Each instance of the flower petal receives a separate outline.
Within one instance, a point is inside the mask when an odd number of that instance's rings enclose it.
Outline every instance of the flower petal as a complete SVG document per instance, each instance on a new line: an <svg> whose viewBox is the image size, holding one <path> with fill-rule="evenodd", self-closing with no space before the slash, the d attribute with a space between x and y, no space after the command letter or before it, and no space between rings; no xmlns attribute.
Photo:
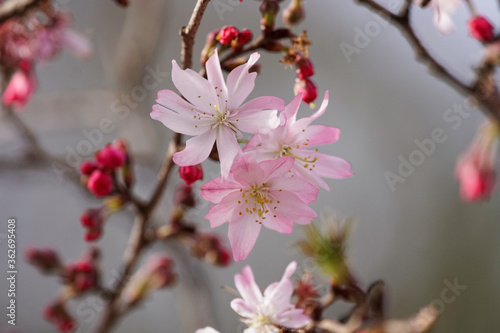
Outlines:
<svg viewBox="0 0 500 333"><path fill-rule="evenodd" d="M280 189L291 192L297 195L304 203L308 204L316 200L319 191L317 187L314 186L304 179L300 178L283 177L279 178L276 178L270 181L269 185L275 189Z"/></svg>
<svg viewBox="0 0 500 333"><path fill-rule="evenodd" d="M217 95L219 95L219 109L224 110L226 109L226 105L225 101L228 100L228 93L226 83L225 83L219 60L217 49L216 49L213 55L209 59L206 63L207 79L211 83L215 90Z"/></svg>
<svg viewBox="0 0 500 333"><path fill-rule="evenodd" d="M257 315L257 311L255 306L253 304L249 304L244 300L240 298L236 298L231 301L230 305L233 310L241 316L245 318L250 318L253 316Z"/></svg>
<svg viewBox="0 0 500 333"><path fill-rule="evenodd" d="M234 218L235 209L238 205L236 203L241 196L241 195L238 191L229 194L222 199L216 206L212 206L209 211L205 218L209 220L211 228L217 227L227 222L231 222Z"/></svg>
<svg viewBox="0 0 500 333"><path fill-rule="evenodd" d="M222 177L218 177L206 183L201 186L201 193L202 197L206 200L214 203L218 203L226 196L232 192L241 188L241 184L238 183L230 179L222 180Z"/></svg>
<svg viewBox="0 0 500 333"><path fill-rule="evenodd" d="M296 262L292 261L287 267L282 278L278 283L266 288L264 295L266 303L275 305L277 308L281 308L290 304L290 299L293 293L294 288L292 282L290 278L296 270L297 266Z"/></svg>
<svg viewBox="0 0 500 333"><path fill-rule="evenodd" d="M302 225L310 224L313 219L317 217L317 214L295 194L287 191L283 191L271 190L271 194L276 198L276 203L274 207L270 207L273 214L290 221Z"/></svg>
<svg viewBox="0 0 500 333"><path fill-rule="evenodd" d="M264 178L264 174L259 164L250 156L245 154L236 160L232 168L232 173L234 180L245 186L249 187L254 184L258 184L262 183Z"/></svg>
<svg viewBox="0 0 500 333"><path fill-rule="evenodd" d="M325 95L323 101L319 109L312 115L308 117L302 118L298 120L294 123L294 128L306 129L309 125L312 122L319 117L324 114L328 105L329 96L329 92L327 91L326 90ZM293 131L289 131L288 136L290 137L294 135L296 133ZM289 123L288 126L292 126Z"/></svg>
<svg viewBox="0 0 500 333"><path fill-rule="evenodd" d="M249 69L255 64L260 57L259 53L253 53L250 57L247 63L239 66L230 72L227 79L227 83L229 100L227 105L230 110L236 110L243 102L248 96L254 88L255 84L255 79L258 73L249 73Z"/></svg>
<svg viewBox="0 0 500 333"><path fill-rule="evenodd" d="M207 159L209 155L212 150L216 137L216 131L210 130L202 134L194 137L186 141L186 146L184 150L178 152L173 155L173 160L177 165L182 166L187 166L196 165L201 163Z"/></svg>
<svg viewBox="0 0 500 333"><path fill-rule="evenodd" d="M228 177L230 170L236 156L242 153L241 149L236 138L235 133L231 129L226 126L217 126L217 147L220 161L221 175L224 179Z"/></svg>
<svg viewBox="0 0 500 333"><path fill-rule="evenodd" d="M295 123L297 113L302 101L302 93L299 93L299 94L295 96L293 100L287 105L286 106L284 112L282 112L280 116L281 120L281 125L282 125L286 122L289 126Z"/></svg>
<svg viewBox="0 0 500 333"><path fill-rule="evenodd" d="M248 214L244 214L240 219L230 223L228 230L228 235L233 253L233 257L235 261L245 260L251 251L256 241L259 234L261 228L261 224L255 222L252 216Z"/></svg>
<svg viewBox="0 0 500 333"><path fill-rule="evenodd" d="M339 139L340 133L340 129L334 127L323 125L310 125L304 129L298 128L294 128L293 131L297 133L300 133L295 140L295 144L306 144L310 147L319 145L330 144L335 142Z"/></svg>
<svg viewBox="0 0 500 333"><path fill-rule="evenodd" d="M162 122L166 127L175 132L188 135L198 135L203 133L210 129L210 125L207 121L203 125L199 120L189 117L173 112L166 108L160 105L154 105L153 110L150 114L151 118L158 121Z"/></svg>
<svg viewBox="0 0 500 333"><path fill-rule="evenodd" d="M263 178L265 182L270 179L284 176L293 166L295 160L292 156L282 157L277 159L259 162L259 167L263 170L264 174Z"/></svg>
<svg viewBox="0 0 500 333"><path fill-rule="evenodd" d="M214 87L205 79L197 73L190 69L182 70L174 60L172 63L172 81L181 94L190 102L206 112L212 113L215 109L214 107L218 102Z"/></svg>
<svg viewBox="0 0 500 333"><path fill-rule="evenodd" d="M262 293L260 289L256 283L253 274L252 269L248 265L243 268L241 273L236 273L234 279L235 285L238 291L247 304L248 307L256 306L262 301L263 297Z"/></svg>
<svg viewBox="0 0 500 333"><path fill-rule="evenodd" d="M298 329L307 325L311 322L311 318L304 314L304 310L300 308L295 308L281 313L275 323L288 328Z"/></svg>
<svg viewBox="0 0 500 333"><path fill-rule="evenodd" d="M238 108L237 116L241 116L250 114L254 114L262 110L274 110L281 111L285 109L285 105L283 100L277 97L271 96L262 96L251 100L244 104Z"/></svg>
<svg viewBox="0 0 500 333"><path fill-rule="evenodd" d="M308 152L313 158L317 157L318 158L314 164L315 164L314 172L320 176L330 178L336 179L340 179L347 178L353 176L351 164L345 160L339 157L313 152Z"/></svg>

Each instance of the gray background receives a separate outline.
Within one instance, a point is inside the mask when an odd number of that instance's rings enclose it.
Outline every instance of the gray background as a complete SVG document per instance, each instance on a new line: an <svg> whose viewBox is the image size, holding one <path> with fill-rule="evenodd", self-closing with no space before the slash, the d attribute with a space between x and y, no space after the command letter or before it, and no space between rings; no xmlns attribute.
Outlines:
<svg viewBox="0 0 500 333"><path fill-rule="evenodd" d="M465 98L429 74L426 67L416 62L413 52L397 30L390 26L383 27L348 63L339 46L342 42L354 45L355 29L377 22L369 11L348 1L306 1L308 20L296 29L306 29L314 43L310 50L318 73L313 77L320 89L320 99L327 88L330 92L330 107L320 122L342 128L341 140L322 150L343 157L352 162L355 178L330 182L331 192L322 191L313 206L319 212L329 208L342 216L353 215L357 221L349 252L353 269L364 286L380 278L386 282L388 311L392 317L405 317L440 297L447 281L457 280L468 288L443 310L436 332L481 332L494 330L500 323L498 315L500 267L499 193L494 194L489 203L469 205L461 203L453 174L456 158L469 144L484 117L477 111L454 130L442 115L456 104L463 104ZM120 120L110 110L122 90L128 92L143 81L146 66L169 72L171 59L179 59L178 28L186 23L195 1L132 0L132 6L125 11L110 1L59 0L74 13L76 26L92 38L96 53L91 61L81 62L66 52L54 62L38 67L39 91L21 116L40 135L42 143L55 154L64 155L66 146L75 148L84 138L81 129L94 130L104 117L115 121L116 129L105 137L102 144L118 136L129 138L139 159L137 191L143 195L150 193L159 161L166 148L169 131L148 117L157 89L151 90L126 119ZM242 331L237 316L228 305L233 296L219 289L221 285L233 285L233 275L246 264L251 265L262 288L279 279L289 260L298 260L301 268L308 265L291 245L303 234L298 226L291 237L264 229L247 261L222 270L191 260L180 268L183 282L177 289L156 292L150 301L122 321L116 332L194 332L195 328L210 324L224 332ZM42 170L29 168L19 170L2 170L0 176L0 217L3 222L12 216L17 218L18 246L21 250L29 245L54 246L66 260L75 260L85 247L78 218L83 209L100 204L68 179L60 183L51 168ZM432 26L432 12L415 9L413 19L418 33L436 56L465 81L472 78L472 67L480 58L481 46L466 35L465 22L468 15L463 5L454 17L458 31L444 38ZM23 262L18 253L18 328L23 332L52 332L53 328L41 318L41 310L59 288L56 279L44 277ZM228 23L258 31L257 3L253 1L217 0L210 4L198 35L195 55L199 54L207 32ZM385 171L397 172L400 155L407 159L417 147L414 141L428 139L435 128L442 128L448 138L392 192L384 178ZM126 243L131 217L124 213L112 217L106 227L104 238L99 242L104 252L104 282L111 281ZM264 54L261 61L264 67L252 96L269 94L291 101L294 71L281 68L276 54ZM89 298L72 304L72 311L79 314L82 333L89 331L100 312L100 303ZM23 144L4 122L0 122L0 151L2 160L15 158ZM495 22L500 16L496 1L483 1L478 8ZM208 209L205 203L191 216L202 228L209 228L203 217ZM158 212L157 221L165 219L172 196L170 190ZM206 180L216 174L217 166L210 162L206 164ZM5 269L0 269L0 292L5 293ZM160 84L161 88L174 88L167 76ZM0 238L0 252L6 253L6 239ZM225 238L227 225L214 230ZM7 295L1 295L0 308L5 310ZM209 287L213 300L203 294L203 287ZM344 306L333 308L329 314L342 313ZM3 313L0 317L0 330L6 325ZM197 284L185 272L195 272ZM227 9L221 15L216 8L217 4ZM312 112L303 104L301 115ZM168 249L182 256L182 251Z"/></svg>

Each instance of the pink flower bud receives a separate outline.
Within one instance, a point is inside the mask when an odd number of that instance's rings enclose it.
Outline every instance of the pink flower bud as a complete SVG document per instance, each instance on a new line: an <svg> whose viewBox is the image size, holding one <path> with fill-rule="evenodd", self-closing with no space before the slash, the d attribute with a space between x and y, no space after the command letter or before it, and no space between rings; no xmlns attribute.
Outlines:
<svg viewBox="0 0 500 333"><path fill-rule="evenodd" d="M165 287L171 284L175 281L176 277L172 270L173 268L173 261L169 258L165 256L161 255L154 255L149 258L144 269L150 280L149 282L149 286L154 289L160 289Z"/></svg>
<svg viewBox="0 0 500 333"><path fill-rule="evenodd" d="M65 304L58 300L56 302L47 306L44 310L44 318L53 323L53 325L57 327L59 331L65 333L74 331L77 325L75 321L69 313L66 308Z"/></svg>
<svg viewBox="0 0 500 333"><path fill-rule="evenodd" d="M283 10L282 14L282 18L284 23L289 26L296 25L302 21L305 17L305 13L301 0L294 0Z"/></svg>
<svg viewBox="0 0 500 333"><path fill-rule="evenodd" d="M34 92L36 88L36 81L31 71L19 70L12 76L2 96L2 103L7 106L11 106L15 108L21 108L25 106L31 97Z"/></svg>
<svg viewBox="0 0 500 333"><path fill-rule="evenodd" d="M495 187L496 175L495 164L497 153L497 144L498 130L495 125L491 124L480 130L475 140L469 149L458 161L456 169L456 176L460 184L460 191L462 199L466 201L473 201L488 200Z"/></svg>
<svg viewBox="0 0 500 333"><path fill-rule="evenodd" d="M494 27L485 17L481 16L476 16L468 21L468 26L469 32L473 38L483 42L490 41L494 39Z"/></svg>
<svg viewBox="0 0 500 333"><path fill-rule="evenodd" d="M298 78L303 79L309 78L309 77L313 76L315 72L314 67L311 61L307 58L301 55L297 56L296 65L296 70Z"/></svg>
<svg viewBox="0 0 500 333"><path fill-rule="evenodd" d="M90 161L84 161L80 166L80 172L84 175L85 175L89 176L97 167L97 166L94 162Z"/></svg>
<svg viewBox="0 0 500 333"><path fill-rule="evenodd" d="M201 164L197 164L199 165L189 166L183 166L179 168L179 172L180 178L184 180L187 185L190 185L198 180L204 179L203 178L203 170Z"/></svg>
<svg viewBox="0 0 500 333"><path fill-rule="evenodd" d="M240 45L244 45L251 41L251 40L253 37L253 36L252 32L248 29L244 29L239 33L238 38L238 42Z"/></svg>
<svg viewBox="0 0 500 333"><path fill-rule="evenodd" d="M25 257L28 262L32 265L38 268L42 273L47 274L52 273L58 270L62 267L58 256L56 252L52 249L44 249L28 248L25 252Z"/></svg>
<svg viewBox="0 0 500 333"><path fill-rule="evenodd" d="M97 286L98 280L99 275L97 269L93 260L89 258L80 259L80 260L73 264L69 264L66 268L67 274L66 278L68 285L70 285L76 293L81 293L92 289Z"/></svg>
<svg viewBox="0 0 500 333"><path fill-rule="evenodd" d="M113 186L111 176L107 173L100 170L94 170L90 176L87 185L88 189L97 197L100 197L108 195L111 193Z"/></svg>
<svg viewBox="0 0 500 333"><path fill-rule="evenodd" d="M225 45L227 45L231 43L231 41L238 37L239 33L239 32L237 28L233 26L225 26L220 30L218 35L217 38L220 44Z"/></svg>
<svg viewBox="0 0 500 333"><path fill-rule="evenodd" d="M112 170L121 167L125 163L126 157L124 151L110 145L108 145L102 149L96 154L96 158L98 165L102 168L108 169Z"/></svg>
<svg viewBox="0 0 500 333"><path fill-rule="evenodd" d="M313 103L315 99L316 99L318 94L316 84L315 86L314 82L309 79L296 79L295 83L294 88L295 95L302 94L302 101L308 104L309 104Z"/></svg>

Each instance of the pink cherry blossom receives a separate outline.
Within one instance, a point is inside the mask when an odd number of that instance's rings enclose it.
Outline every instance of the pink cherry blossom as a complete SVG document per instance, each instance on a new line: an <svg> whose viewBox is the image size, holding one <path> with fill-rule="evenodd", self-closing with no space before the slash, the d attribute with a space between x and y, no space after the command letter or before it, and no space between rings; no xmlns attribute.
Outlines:
<svg viewBox="0 0 500 333"><path fill-rule="evenodd" d="M250 327L243 332L247 333L277 333L283 331L277 325L282 326L287 328L298 329L307 325L311 322L311 318L304 314L304 310L300 308L296 308L290 301L294 289L293 284L290 278L298 267L294 260L287 267L281 280L268 285L263 294L255 281L252 270L248 265L244 267L241 274L235 274L235 285L242 298L234 299L231 303L231 308L242 317L242 321Z"/></svg>
<svg viewBox="0 0 500 333"><path fill-rule="evenodd" d="M284 156L291 156L295 158L293 169L293 175L304 177L314 185L322 188L329 189L328 185L321 177L340 179L352 176L350 163L341 158L320 153L317 148L312 151L312 147L337 142L341 131L334 127L322 125L309 125L324 113L328 104L328 90L321 106L313 115L296 120L297 111L300 105L301 95L297 95L287 106L282 115L282 125L267 134L255 135L245 148L244 152L250 154L258 161L273 159Z"/></svg>
<svg viewBox="0 0 500 333"><path fill-rule="evenodd" d="M294 165L294 160L291 156L257 163L253 158L248 155L244 155L234 162L227 180L220 177L208 182L201 187L201 193L204 199L217 204L213 206L205 217L209 220L212 228L219 226L229 221L229 228L228 235L235 261L245 260L256 241L262 225L268 228L281 233L291 233L294 222L301 225L309 224L318 215L307 205L317 198L318 189L302 178L291 178L286 176Z"/></svg>
<svg viewBox="0 0 500 333"><path fill-rule="evenodd" d="M227 177L234 158L241 150L237 140L243 132L254 134L267 132L279 125L277 110L284 110L284 102L277 97L265 96L256 98L242 105L244 101L254 88L256 73L250 73L249 70L261 56L257 53L252 54L248 62L232 70L227 78L227 86L223 76L217 52L207 61L206 66L208 80L202 77L191 69L181 70L177 63L173 60L172 79L174 84L187 101L183 99L174 92L169 90L163 90L158 93L158 105L154 106L150 116L154 119L160 121L171 130L179 133L195 136L186 142L186 148L182 151L174 154L174 162L181 166L197 165L206 160L216 141L220 160L222 177Z"/></svg>
<svg viewBox="0 0 500 333"><path fill-rule="evenodd" d="M27 103L30 99L36 88L36 80L33 74L30 65L28 70L21 69L16 72L11 78L2 96L2 103L7 106L11 106L15 108L23 108Z"/></svg>

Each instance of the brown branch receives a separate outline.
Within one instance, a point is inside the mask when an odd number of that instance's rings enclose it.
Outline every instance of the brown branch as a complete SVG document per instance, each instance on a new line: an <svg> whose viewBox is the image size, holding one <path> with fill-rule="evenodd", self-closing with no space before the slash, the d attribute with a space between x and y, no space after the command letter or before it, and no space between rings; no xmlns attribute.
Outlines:
<svg viewBox="0 0 500 333"><path fill-rule="evenodd" d="M12 0L3 3L0 7L0 24L1 24L10 19L19 16L21 16L29 10L35 7L41 3L48 0Z"/></svg>
<svg viewBox="0 0 500 333"><path fill-rule="evenodd" d="M118 301L129 277L132 272L143 249L150 243L146 241L145 235L149 220L153 212L160 200L168 183L168 177L172 170L174 165L172 158L174 153L179 150L181 139L181 134L177 133L173 133L162 165L158 175L159 180L148 203L144 205L136 205L138 210L138 216L134 224L124 256L121 272L108 301L102 318L96 332L101 333L109 332L119 319L123 311L120 311ZM194 39L204 13L210 0L198 0L191 17L187 26L181 29L182 48L181 55L182 68L191 68Z"/></svg>
<svg viewBox="0 0 500 333"><path fill-rule="evenodd" d="M410 21L411 6L407 7L405 12L401 16L392 13L382 6L372 0L354 0L371 10L386 17L402 33L414 50L419 61L427 65L432 74L450 84L456 90L460 93L473 96L483 108L485 114L495 121L500 123L500 93L494 83L490 82L493 74L494 68L485 62L478 68L476 80L470 85L462 82L434 57L429 52L424 46L414 31ZM489 87L485 92L484 87Z"/></svg>

